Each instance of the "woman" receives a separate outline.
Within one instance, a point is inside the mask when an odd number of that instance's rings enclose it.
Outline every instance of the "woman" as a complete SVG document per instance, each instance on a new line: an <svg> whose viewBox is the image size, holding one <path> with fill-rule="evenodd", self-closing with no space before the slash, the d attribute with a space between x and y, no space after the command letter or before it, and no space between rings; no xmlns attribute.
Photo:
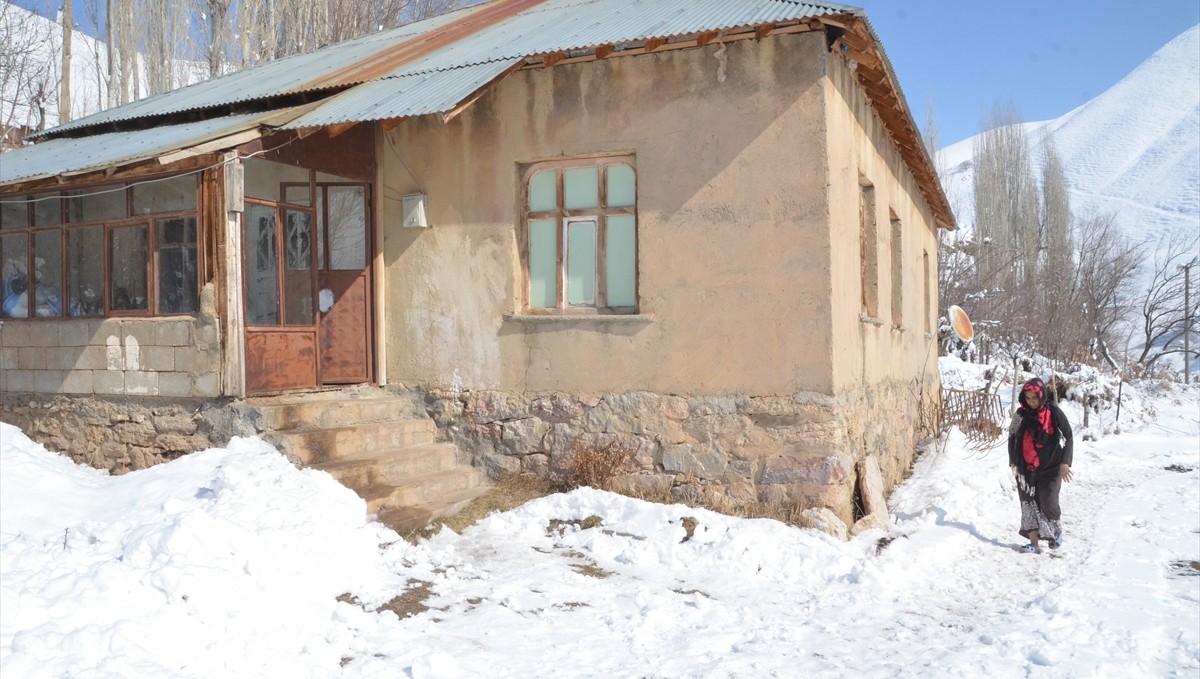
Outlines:
<svg viewBox="0 0 1200 679"><path fill-rule="evenodd" d="M1053 550L1062 544L1061 514L1059 503L1059 493L1062 481L1070 482L1073 477L1071 469L1073 446L1072 432L1069 422L1061 410L1047 399L1045 386L1041 379L1033 378L1022 387L1019 399L1021 403L1013 417L1008 443L1010 467L1017 481L1021 510L1020 534L1030 541L1022 550L1031 553L1039 553L1039 538L1045 538Z"/></svg>

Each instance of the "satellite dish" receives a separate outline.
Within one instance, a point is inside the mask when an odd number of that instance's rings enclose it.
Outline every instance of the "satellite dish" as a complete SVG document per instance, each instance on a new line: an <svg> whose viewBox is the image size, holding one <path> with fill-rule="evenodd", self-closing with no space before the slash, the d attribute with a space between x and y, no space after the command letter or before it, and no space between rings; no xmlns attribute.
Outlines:
<svg viewBox="0 0 1200 679"><path fill-rule="evenodd" d="M973 326L966 312L956 305L951 305L948 310L949 320L954 333L962 342L972 342L974 335Z"/></svg>

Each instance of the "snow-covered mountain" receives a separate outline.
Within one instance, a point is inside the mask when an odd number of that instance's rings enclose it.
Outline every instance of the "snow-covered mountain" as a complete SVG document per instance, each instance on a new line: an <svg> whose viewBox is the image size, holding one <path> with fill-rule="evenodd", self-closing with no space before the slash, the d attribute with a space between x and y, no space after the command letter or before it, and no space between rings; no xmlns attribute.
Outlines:
<svg viewBox="0 0 1200 679"><path fill-rule="evenodd" d="M1114 86L1087 103L1054 120L1024 124L1033 156L1035 173L1039 174L1048 137L1064 162L1073 215L1081 217L1113 214L1125 234L1138 241L1159 242L1178 232L1193 234L1200 232L1200 24L1173 39ZM942 149L939 155L944 185L961 227L970 232L974 223L972 158L975 136Z"/></svg>

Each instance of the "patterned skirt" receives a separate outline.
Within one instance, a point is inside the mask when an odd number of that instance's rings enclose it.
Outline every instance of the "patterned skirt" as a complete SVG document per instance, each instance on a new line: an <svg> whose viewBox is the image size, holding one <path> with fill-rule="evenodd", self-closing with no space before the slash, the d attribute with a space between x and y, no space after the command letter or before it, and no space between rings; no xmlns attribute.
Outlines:
<svg viewBox="0 0 1200 679"><path fill-rule="evenodd" d="M1017 476L1017 485L1021 511L1021 521L1019 533L1026 538L1035 531L1041 539L1051 540L1061 535L1062 531L1059 501L1059 491L1061 487L1061 480L1056 474L1052 477L1037 477L1032 474L1026 473Z"/></svg>

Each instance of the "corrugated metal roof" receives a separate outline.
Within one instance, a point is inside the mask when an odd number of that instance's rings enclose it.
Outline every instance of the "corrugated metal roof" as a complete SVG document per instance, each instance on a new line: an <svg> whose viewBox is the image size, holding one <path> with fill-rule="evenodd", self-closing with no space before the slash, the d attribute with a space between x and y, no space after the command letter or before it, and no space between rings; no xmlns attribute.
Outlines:
<svg viewBox="0 0 1200 679"><path fill-rule="evenodd" d="M365 82L371 85L362 95L331 99L337 113L311 118L337 122L368 120L447 111L460 104L464 85L485 72L501 73L516 59L537 55L785 21L794 21L829 14L862 12L854 8L834 3L814 3L791 0L547 0L490 24L482 23L489 16L501 17L505 5L529 4L530 0L497 0L435 18L348 41L312 53L285 58L89 116L40 134L49 136L94 125L164 115ZM424 101L416 104L383 94L388 85L373 84L385 79L406 78L425 73L419 95ZM462 35L443 47L422 51L423 46L433 47L440 36L451 35L458 29ZM368 107L357 118L351 106L356 100ZM376 69L392 60L396 66L381 72ZM403 89L414 96L418 91L407 87ZM473 17L481 25L469 27Z"/></svg>
<svg viewBox="0 0 1200 679"><path fill-rule="evenodd" d="M492 79L528 56L590 48L600 45L621 44L785 21L799 20L832 12L855 12L853 8L837 5L817 5L786 0L757 0L750 2L731 2L727 0L552 0L483 29L473 35L406 64L378 80L360 85L332 98L320 108L287 126L295 128L446 112ZM413 84L397 84L397 80L406 80Z"/></svg>
<svg viewBox="0 0 1200 679"><path fill-rule="evenodd" d="M380 120L445 112L520 62L520 57L444 71L407 74L368 82L324 100L318 108L282 127L285 129L297 129L330 125L354 121Z"/></svg>
<svg viewBox="0 0 1200 679"><path fill-rule="evenodd" d="M264 122L285 120L302 109L297 109L227 117L136 131L110 133L78 138L59 138L0 154L0 185L68 174L77 174L137 162L258 128Z"/></svg>
<svg viewBox="0 0 1200 679"><path fill-rule="evenodd" d="M33 136L50 135L91 126L146 117L152 117L287 95L311 90L309 82L345 70L347 66L361 62L397 43L436 29L462 17L460 11L339 43L310 53L294 55L133 102L85 117Z"/></svg>

